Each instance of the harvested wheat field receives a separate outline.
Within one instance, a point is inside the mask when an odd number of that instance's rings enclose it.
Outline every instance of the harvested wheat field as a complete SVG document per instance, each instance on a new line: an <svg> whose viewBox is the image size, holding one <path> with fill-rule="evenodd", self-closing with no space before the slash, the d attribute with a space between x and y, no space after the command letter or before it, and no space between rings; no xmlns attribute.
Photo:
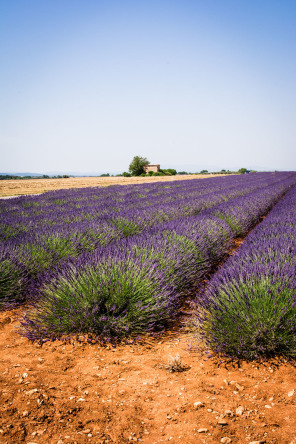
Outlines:
<svg viewBox="0 0 296 444"><path fill-rule="evenodd" d="M214 175L208 175L185 175L169 176L135 177L79 177L55 179L37 179L15 180L4 180L0 181L0 197L26 195L43 193L49 191L64 189L92 187L104 187L117 184L124 185L132 184L149 183L168 181L176 181L180 180L201 179L212 177ZM214 177L222 176L217 174Z"/></svg>
<svg viewBox="0 0 296 444"><path fill-rule="evenodd" d="M248 443L296 444L296 299L295 294L296 172L277 172L193 180L170 181L99 188L86 187L0 201L0 444L53 444L116 443L141 442L149 444L168 443Z"/></svg>

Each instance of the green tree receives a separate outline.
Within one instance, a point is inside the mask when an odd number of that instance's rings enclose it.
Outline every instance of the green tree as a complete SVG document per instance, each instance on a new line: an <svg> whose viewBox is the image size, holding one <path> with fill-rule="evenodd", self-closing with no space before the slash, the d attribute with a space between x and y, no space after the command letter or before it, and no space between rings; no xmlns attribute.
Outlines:
<svg viewBox="0 0 296 444"><path fill-rule="evenodd" d="M145 169L143 168L149 164L149 162L146 158L138 156L135 156L129 166L129 170L132 176L140 176L141 174L145 174Z"/></svg>
<svg viewBox="0 0 296 444"><path fill-rule="evenodd" d="M247 169L245 168L240 168L238 171L239 174L245 174L247 171Z"/></svg>
<svg viewBox="0 0 296 444"><path fill-rule="evenodd" d="M168 168L170 169L161 169L160 171L167 175L176 175L176 170L174 169Z"/></svg>

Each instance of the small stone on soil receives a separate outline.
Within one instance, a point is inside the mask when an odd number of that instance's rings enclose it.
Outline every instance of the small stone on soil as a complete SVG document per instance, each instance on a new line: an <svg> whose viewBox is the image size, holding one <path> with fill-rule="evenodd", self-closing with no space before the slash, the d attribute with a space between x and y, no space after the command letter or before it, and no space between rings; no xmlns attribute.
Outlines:
<svg viewBox="0 0 296 444"><path fill-rule="evenodd" d="M223 426L228 424L226 420L225 419L220 417L217 422L218 424Z"/></svg>
<svg viewBox="0 0 296 444"><path fill-rule="evenodd" d="M25 394L29 396L33 394L38 392L38 389L31 389L33 390L26 391Z"/></svg>
<svg viewBox="0 0 296 444"><path fill-rule="evenodd" d="M264 440L260 440L258 441L253 441L248 444L263 444L267 442Z"/></svg>
<svg viewBox="0 0 296 444"><path fill-rule="evenodd" d="M236 415L241 416L242 415L244 411L244 407L243 406L239 406L236 410Z"/></svg>
<svg viewBox="0 0 296 444"><path fill-rule="evenodd" d="M195 409L200 409L198 408L204 407L204 404L200 401L198 401L193 404Z"/></svg>
<svg viewBox="0 0 296 444"><path fill-rule="evenodd" d="M227 437L223 437L220 442L223 444L228 444L232 442L231 438Z"/></svg>

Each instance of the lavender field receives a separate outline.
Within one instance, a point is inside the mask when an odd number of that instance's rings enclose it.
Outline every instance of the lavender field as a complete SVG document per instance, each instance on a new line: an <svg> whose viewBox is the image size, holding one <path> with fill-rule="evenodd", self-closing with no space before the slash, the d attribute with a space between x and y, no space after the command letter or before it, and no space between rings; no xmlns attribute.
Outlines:
<svg viewBox="0 0 296 444"><path fill-rule="evenodd" d="M22 333L30 339L44 341L71 334L85 333L94 338L116 339L161 330L178 316L181 301L197 287L202 279L220 262L230 249L234 238L245 235L280 199L296 182L296 173L278 172L219 177L209 179L98 188L90 188L55 191L32 197L22 197L0 202L0 243L1 267L0 288L0 305L3 310L24 303L25 311L22 323ZM201 306L209 315L202 320L205 327L221 308L214 306L212 294L206 296ZM275 260L276 253L270 245L268 263ZM211 338L212 327L204 329ZM253 253L260 254L260 250L255 244ZM278 214L284 211L283 207L279 207Z"/></svg>

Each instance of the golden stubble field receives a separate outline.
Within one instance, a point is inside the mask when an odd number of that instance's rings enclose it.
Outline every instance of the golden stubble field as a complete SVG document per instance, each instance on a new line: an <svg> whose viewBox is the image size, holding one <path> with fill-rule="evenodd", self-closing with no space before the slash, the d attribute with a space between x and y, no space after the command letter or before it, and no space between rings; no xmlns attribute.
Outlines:
<svg viewBox="0 0 296 444"><path fill-rule="evenodd" d="M143 177L79 177L56 179L38 179L16 180L4 180L0 181L0 197L14 196L36 194L42 193L55 190L76 188L95 187L103 187L118 184L122 185L133 184L157 182L170 181L197 179L202 179L212 177L223 176L223 174L210 175L186 175Z"/></svg>

